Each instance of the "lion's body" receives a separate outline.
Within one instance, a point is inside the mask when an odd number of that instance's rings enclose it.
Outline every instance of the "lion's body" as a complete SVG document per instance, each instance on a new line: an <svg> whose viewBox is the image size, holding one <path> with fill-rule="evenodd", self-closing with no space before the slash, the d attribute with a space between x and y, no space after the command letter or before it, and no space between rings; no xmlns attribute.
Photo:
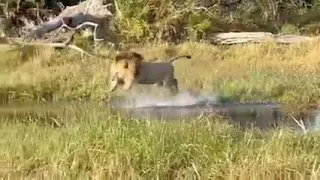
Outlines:
<svg viewBox="0 0 320 180"><path fill-rule="evenodd" d="M141 63L140 67L140 71L139 69L141 75L136 78L138 79L136 79L139 84L154 84L158 82L162 82L166 80L167 79L172 79L173 77L173 75L174 69L172 65L167 63L155 63L143 62L145 63Z"/></svg>
<svg viewBox="0 0 320 180"><path fill-rule="evenodd" d="M159 86L163 86L168 87L171 93L178 93L178 82L174 75L174 68L172 64L175 60L185 57L189 59L191 56L178 56L169 59L169 62L160 62L156 63L150 62L143 62L142 60L138 62L134 60L128 61L129 62L124 61L117 61L111 64L110 69L111 83L111 87L110 91L114 91L118 84L124 83L123 89L127 90L131 89L133 83L140 84L155 84ZM137 70L131 70L136 66ZM130 61L132 64L130 69ZM134 72L138 72L137 76Z"/></svg>
<svg viewBox="0 0 320 180"><path fill-rule="evenodd" d="M178 83L175 77L174 76L174 68L171 63L155 63L143 62L145 63L141 63L140 70L140 77L139 75L135 81L136 83L141 84L155 84L158 86L163 86L167 87L170 91L170 92L174 94L178 92Z"/></svg>

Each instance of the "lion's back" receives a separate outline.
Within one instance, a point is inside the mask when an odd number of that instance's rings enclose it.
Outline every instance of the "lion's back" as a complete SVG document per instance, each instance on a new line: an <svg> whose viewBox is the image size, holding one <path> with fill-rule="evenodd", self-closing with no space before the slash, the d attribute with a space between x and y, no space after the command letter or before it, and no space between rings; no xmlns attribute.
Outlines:
<svg viewBox="0 0 320 180"><path fill-rule="evenodd" d="M141 64L139 72L140 71L139 77L138 77L140 81L153 81L162 80L173 72L173 68L171 64L165 63L153 63L145 62Z"/></svg>

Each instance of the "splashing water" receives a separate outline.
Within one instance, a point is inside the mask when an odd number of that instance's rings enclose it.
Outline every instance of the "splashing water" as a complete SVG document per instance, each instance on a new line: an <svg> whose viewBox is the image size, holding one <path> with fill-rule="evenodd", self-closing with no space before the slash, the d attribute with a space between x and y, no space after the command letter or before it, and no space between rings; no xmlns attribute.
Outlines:
<svg viewBox="0 0 320 180"><path fill-rule="evenodd" d="M186 91L180 93L175 96L169 97L164 99L164 98L142 95L136 95L132 94L126 98L133 100L132 101L128 101L121 107L128 108L149 107L152 106L184 106L193 105L197 104L202 103L216 104L218 101L218 96L216 95L205 95L193 96L190 92Z"/></svg>
<svg viewBox="0 0 320 180"><path fill-rule="evenodd" d="M222 97L217 94L206 94L194 95L188 91L184 91L174 96L163 98L159 96L154 96L150 95L130 93L130 95L125 96L125 102L121 102L118 107L125 108L141 108L168 106L170 109L170 106L174 107L175 106L188 106L200 104L216 105L221 103ZM236 104L238 103L233 101L230 103L226 103L230 106L225 106L225 110L231 110L235 112L239 111L239 113L248 111L248 117L245 118L252 118L252 109L256 109L260 111L266 111L267 115L269 113L268 109L270 109L269 105L273 106L279 104L270 102L258 105L248 103L244 103L239 106L231 106L235 103ZM308 118L306 124L304 124L306 132L320 131L320 110L318 109L316 110L312 110L308 113L313 113L312 117ZM175 114L184 113L190 110L190 115L193 111L197 112L199 108L193 109L186 109L184 110L177 110L177 112L170 112L169 108L166 112ZM263 113L259 115L259 119L270 120L261 117L262 115L271 120L273 119L268 116ZM280 116L282 117L281 112L281 107L279 110L275 110L280 112ZM291 126L291 123L288 123L288 126ZM294 122L293 123L294 125L298 125Z"/></svg>

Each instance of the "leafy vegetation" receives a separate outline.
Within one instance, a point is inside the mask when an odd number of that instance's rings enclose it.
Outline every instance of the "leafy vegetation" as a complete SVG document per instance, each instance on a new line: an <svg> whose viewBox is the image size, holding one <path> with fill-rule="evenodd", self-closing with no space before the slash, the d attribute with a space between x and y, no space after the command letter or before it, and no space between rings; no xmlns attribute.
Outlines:
<svg viewBox="0 0 320 180"><path fill-rule="evenodd" d="M197 0L180 1L168 0L164 1L154 0L143 0L135 1L117 0L118 5L122 16L117 20L119 32L124 42L139 42L147 40L178 42L185 40L198 40L204 38L214 32L247 31L265 31L277 34L281 33L317 35L319 31L319 7L320 1L314 0L309 4L301 0L292 1L260 0L257 1L245 0L235 3L226 0L219 3L215 1L205 1Z"/></svg>
<svg viewBox="0 0 320 180"><path fill-rule="evenodd" d="M291 1L287 0L283 1L273 0L259 0L255 1L249 0L223 0L219 1L213 0L189 0L185 1L169 0L116 0L120 12L115 24L122 42L127 43L131 42L136 43L143 43L147 41L157 42L160 41L168 41L176 43L187 40L198 40L206 37L215 32L246 31L266 31L278 34L279 33L319 35L319 16L320 0L295 0ZM52 6L52 0L47 0L40 3L40 7ZM79 1L67 0L62 1L68 5L77 4ZM16 7L17 1L13 0L9 2L9 7ZM35 5L27 5L35 8ZM113 0L107 0L108 3Z"/></svg>

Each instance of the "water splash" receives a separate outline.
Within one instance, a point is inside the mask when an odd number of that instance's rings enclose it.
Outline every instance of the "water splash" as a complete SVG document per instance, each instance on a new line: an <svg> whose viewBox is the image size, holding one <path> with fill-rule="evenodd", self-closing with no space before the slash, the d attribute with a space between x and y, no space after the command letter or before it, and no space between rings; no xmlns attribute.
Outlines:
<svg viewBox="0 0 320 180"><path fill-rule="evenodd" d="M168 108L165 112L170 114L170 113L175 115L180 113L185 114L191 113L189 114L200 112L199 108L197 107L194 109L187 107L184 109L172 109L173 111L170 110L170 107L179 106L188 106L202 104L216 105L228 99L223 100L223 96L219 96L218 94L205 94L195 95L191 92L185 91L173 96L164 98L162 97L143 94L139 94L131 93L125 96L125 101L120 102L117 107L124 108L144 108L159 106L164 106ZM274 102L256 103L241 103L241 105L236 105L237 103L230 99L232 101L226 104L222 103L224 109L237 114L243 114L247 113L249 115L247 116L240 115L239 117L233 116L233 119L236 121L242 118L245 118L240 121L247 121L246 119L252 120L252 109L255 109L258 115L254 121L260 122L262 118L263 122L262 124L266 122L275 120L273 116L273 111L278 111L280 121L285 122L285 126L292 127L296 127L301 130L296 123L291 119L286 118L283 113L282 108L278 107L279 104ZM308 132L320 131L320 110L312 110L308 113L311 113L311 117L309 117L304 121L305 131ZM282 121L283 119L290 120L290 122L286 121ZM269 110L274 108L277 110L271 111Z"/></svg>
<svg viewBox="0 0 320 180"><path fill-rule="evenodd" d="M191 92L187 91L179 93L175 96L173 96L165 98L150 96L144 95L131 94L125 98L129 101L126 101L121 107L128 108L148 107L153 106L184 106L193 105L201 103L205 103L216 104L218 101L218 95L214 94L213 95L209 95L205 94L196 96L191 94Z"/></svg>

